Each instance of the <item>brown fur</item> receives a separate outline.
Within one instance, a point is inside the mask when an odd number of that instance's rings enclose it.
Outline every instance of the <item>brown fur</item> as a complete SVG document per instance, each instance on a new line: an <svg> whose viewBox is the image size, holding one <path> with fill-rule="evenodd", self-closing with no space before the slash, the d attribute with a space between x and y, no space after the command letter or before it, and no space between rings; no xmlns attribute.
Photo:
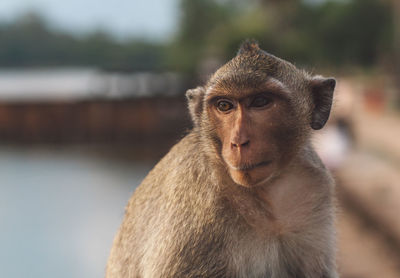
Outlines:
<svg viewBox="0 0 400 278"><path fill-rule="evenodd" d="M333 180L312 148L309 140L311 128L316 129L322 128L329 115L334 85L334 79L314 78L290 64L259 49L255 42L247 42L241 48L237 56L216 72L205 86L188 91L189 108L194 122L194 129L175 146L152 170L137 189L128 204L124 220L115 239L107 267L107 278L219 277L320 278L336 278L333 191ZM273 95L271 104L255 110L251 103L254 94L267 91ZM235 108L224 114L216 108L215 98L225 98L235 104ZM264 158L272 159L270 164L255 167L245 166ZM239 170L228 165L232 162L239 166Z"/></svg>

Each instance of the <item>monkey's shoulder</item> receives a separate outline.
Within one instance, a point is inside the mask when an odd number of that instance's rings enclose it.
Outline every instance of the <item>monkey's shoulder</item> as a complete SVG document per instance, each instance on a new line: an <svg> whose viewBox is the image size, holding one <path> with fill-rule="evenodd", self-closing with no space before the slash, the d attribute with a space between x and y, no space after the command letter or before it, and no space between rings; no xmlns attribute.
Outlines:
<svg viewBox="0 0 400 278"><path fill-rule="evenodd" d="M130 203L157 202L157 201L172 204L178 200L182 201L188 198L192 198L196 199L196 196L186 196L191 193L201 193L202 188L195 189L196 185L204 187L205 184L210 183L210 171L205 164L203 155L199 150L199 144L198 140L194 134L190 133L174 145L171 149L154 167L148 174L132 196ZM186 190L189 185L191 190Z"/></svg>
<svg viewBox="0 0 400 278"><path fill-rule="evenodd" d="M181 179L190 176L196 170L200 168L204 168L203 163L203 158L202 154L199 149L199 141L194 134L190 133L182 138L178 143L174 145L166 155L162 158L148 174L144 181L146 183L155 179L158 178L158 181L162 181L166 179L171 182L175 179Z"/></svg>

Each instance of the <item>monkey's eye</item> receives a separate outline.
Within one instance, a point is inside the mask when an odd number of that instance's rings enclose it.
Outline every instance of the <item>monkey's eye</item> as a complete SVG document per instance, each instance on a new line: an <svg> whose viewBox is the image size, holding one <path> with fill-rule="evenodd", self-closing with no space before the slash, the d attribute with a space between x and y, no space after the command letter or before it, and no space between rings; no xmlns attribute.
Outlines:
<svg viewBox="0 0 400 278"><path fill-rule="evenodd" d="M219 100L216 104L217 109L222 112L227 112L233 108L233 104L230 102L226 100Z"/></svg>
<svg viewBox="0 0 400 278"><path fill-rule="evenodd" d="M251 107L255 107L258 108L266 106L272 102L272 99L268 97L264 96L256 96L252 101L250 105Z"/></svg>

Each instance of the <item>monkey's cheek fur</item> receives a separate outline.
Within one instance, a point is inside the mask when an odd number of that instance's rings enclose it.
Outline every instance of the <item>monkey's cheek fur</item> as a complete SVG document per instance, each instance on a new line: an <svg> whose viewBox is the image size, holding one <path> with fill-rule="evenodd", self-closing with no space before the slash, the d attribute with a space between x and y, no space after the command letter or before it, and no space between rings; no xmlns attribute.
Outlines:
<svg viewBox="0 0 400 278"><path fill-rule="evenodd" d="M263 165L250 170L238 170L230 168L229 171L231 177L234 182L242 186L247 187L253 187L261 185L265 182L269 180L269 178L273 176L273 169L272 165Z"/></svg>

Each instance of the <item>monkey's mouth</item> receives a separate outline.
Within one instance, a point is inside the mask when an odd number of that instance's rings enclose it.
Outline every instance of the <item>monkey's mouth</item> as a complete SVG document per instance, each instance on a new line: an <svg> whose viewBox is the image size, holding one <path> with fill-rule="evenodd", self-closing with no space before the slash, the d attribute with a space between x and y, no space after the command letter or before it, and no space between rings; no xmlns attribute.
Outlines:
<svg viewBox="0 0 400 278"><path fill-rule="evenodd" d="M254 164L248 163L242 164L237 166L229 165L232 169L239 171L247 171L252 170L256 168L269 165L272 162L270 161L262 161L262 162Z"/></svg>

